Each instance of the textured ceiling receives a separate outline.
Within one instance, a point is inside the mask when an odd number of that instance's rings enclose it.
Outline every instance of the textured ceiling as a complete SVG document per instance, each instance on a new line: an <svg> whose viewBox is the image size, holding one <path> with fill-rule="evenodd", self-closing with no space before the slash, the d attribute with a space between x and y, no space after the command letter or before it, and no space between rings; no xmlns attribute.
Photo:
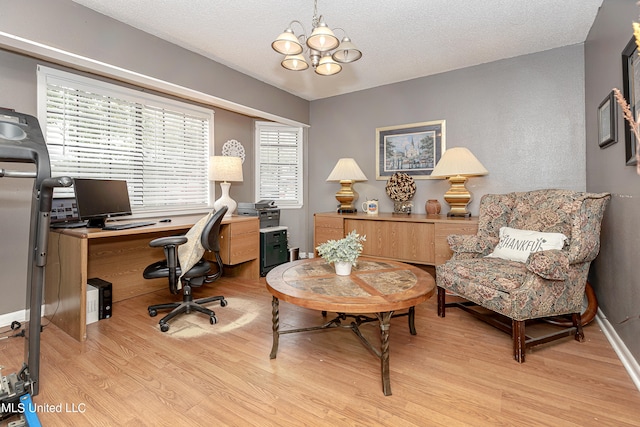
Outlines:
<svg viewBox="0 0 640 427"><path fill-rule="evenodd" d="M287 71L280 66L281 57L269 45L293 20L300 20L309 32L314 9L312 0L129 0L72 0L77 3L214 60L236 70L308 100L319 99L521 55L584 42L603 0L368 0L364 1L318 0L318 12L331 28L343 28L364 55L358 62L345 65L341 73L327 77L317 75L310 69L300 72Z"/></svg>

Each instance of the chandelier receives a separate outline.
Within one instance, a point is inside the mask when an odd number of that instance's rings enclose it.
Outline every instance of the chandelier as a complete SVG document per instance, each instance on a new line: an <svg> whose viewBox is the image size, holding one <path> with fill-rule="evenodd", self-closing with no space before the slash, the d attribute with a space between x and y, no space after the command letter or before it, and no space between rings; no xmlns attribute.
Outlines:
<svg viewBox="0 0 640 427"><path fill-rule="evenodd" d="M312 34L307 37L304 25L299 21L295 20L291 21L287 29L272 42L271 46L277 52L285 56L281 63L284 68L294 71L301 71L309 68L309 61L317 74L327 76L339 73L342 69L342 64L354 62L361 58L362 54L345 34L340 42L334 33L325 23L322 14L318 18L317 7L317 0L314 0L314 10L312 22ZM296 36L291 27L296 23L302 27L302 35ZM303 54L305 48L307 49L308 61ZM344 32L340 27L335 29Z"/></svg>

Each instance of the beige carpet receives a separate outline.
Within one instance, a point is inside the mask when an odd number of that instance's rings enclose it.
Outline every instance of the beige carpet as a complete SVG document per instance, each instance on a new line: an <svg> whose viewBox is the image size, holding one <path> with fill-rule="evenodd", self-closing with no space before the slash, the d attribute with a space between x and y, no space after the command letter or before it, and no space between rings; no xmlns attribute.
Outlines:
<svg viewBox="0 0 640 427"><path fill-rule="evenodd" d="M178 338L185 338L198 337L207 334L219 334L231 331L249 323L256 317L259 311L255 301L247 299L235 297L225 298L228 304L224 307L221 307L218 301L206 305L206 307L214 311L219 322L211 326L208 316L202 313L196 312L180 315L168 322L169 328L165 335ZM159 311L158 316L158 320L168 312ZM159 330L159 326L157 323L153 326Z"/></svg>

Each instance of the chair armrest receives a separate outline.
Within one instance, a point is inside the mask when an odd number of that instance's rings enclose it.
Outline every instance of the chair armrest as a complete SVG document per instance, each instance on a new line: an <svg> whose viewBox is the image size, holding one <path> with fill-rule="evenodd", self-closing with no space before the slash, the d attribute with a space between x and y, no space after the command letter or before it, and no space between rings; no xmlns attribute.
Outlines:
<svg viewBox="0 0 640 427"><path fill-rule="evenodd" d="M550 250L535 252L530 254L526 262L526 269L545 279L552 280L565 280L568 278L569 264L569 257L567 251L554 249L555 250Z"/></svg>
<svg viewBox="0 0 640 427"><path fill-rule="evenodd" d="M450 235L446 238L448 243L455 256L465 254L469 257L469 255L478 255L483 256L489 254L498 242L487 238L476 235Z"/></svg>
<svg viewBox="0 0 640 427"><path fill-rule="evenodd" d="M157 247L172 246L170 245L177 246L186 243L188 240L186 236L169 236L157 238L153 240L149 243L149 246L153 247Z"/></svg>

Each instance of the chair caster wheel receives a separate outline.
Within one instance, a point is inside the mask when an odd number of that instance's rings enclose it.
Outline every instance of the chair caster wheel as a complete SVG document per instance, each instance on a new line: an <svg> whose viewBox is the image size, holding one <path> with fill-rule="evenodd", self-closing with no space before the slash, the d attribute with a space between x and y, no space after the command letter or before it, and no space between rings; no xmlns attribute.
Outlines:
<svg viewBox="0 0 640 427"><path fill-rule="evenodd" d="M227 302L225 299L222 299L220 302L220 306L222 307L226 307L228 303Z"/></svg>
<svg viewBox="0 0 640 427"><path fill-rule="evenodd" d="M216 316L210 316L210 324L213 325L217 323L217 321L218 321Z"/></svg>
<svg viewBox="0 0 640 427"><path fill-rule="evenodd" d="M149 309L151 310L148 310L150 317L154 317L158 315L157 310L153 309Z"/></svg>
<svg viewBox="0 0 640 427"><path fill-rule="evenodd" d="M160 325L160 330L163 332L167 332L169 329L169 325L165 323L161 324Z"/></svg>

